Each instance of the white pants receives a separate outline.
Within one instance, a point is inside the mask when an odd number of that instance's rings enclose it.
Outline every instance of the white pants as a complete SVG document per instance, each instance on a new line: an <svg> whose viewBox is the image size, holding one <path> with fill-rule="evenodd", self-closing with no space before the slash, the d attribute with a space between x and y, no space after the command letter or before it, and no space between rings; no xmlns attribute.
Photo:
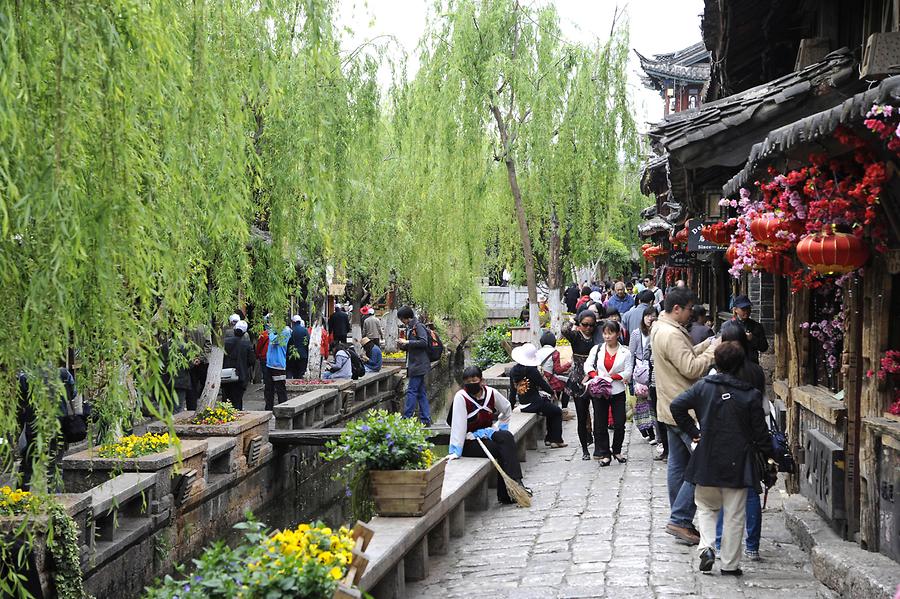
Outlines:
<svg viewBox="0 0 900 599"><path fill-rule="evenodd" d="M697 485L695 489L695 497L700 535L699 552L703 551L707 548L715 549L716 527L719 511L724 508L723 527L721 543L721 570L734 570L739 567L741 546L746 518L745 508L747 493L747 489L722 488Z"/></svg>

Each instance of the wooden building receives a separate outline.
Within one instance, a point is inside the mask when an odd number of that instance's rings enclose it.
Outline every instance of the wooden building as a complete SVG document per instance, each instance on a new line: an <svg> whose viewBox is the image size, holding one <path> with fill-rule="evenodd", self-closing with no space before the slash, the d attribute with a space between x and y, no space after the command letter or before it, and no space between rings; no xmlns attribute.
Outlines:
<svg viewBox="0 0 900 599"><path fill-rule="evenodd" d="M870 243L865 269L844 280L831 299L835 328L828 336L808 323L819 323L827 303L820 292L793 283L780 268L759 269L733 278L723 255L726 247L688 252L694 288L721 318L727 317L730 298L736 293L749 294L775 348L764 362L771 374L774 391L786 411L785 420L800 471L789 479L789 488L806 496L815 509L845 538L900 561L900 420L887 413L897 394L891 363L881 366L889 350L900 350L900 179L900 155L865 124L873 104L889 104L900 114L900 78L891 77L900 61L893 48L900 48L900 0L764 0L732 1L706 0L703 18L703 40L711 54L710 75L700 107L672 114L650 129L650 142L658 155L646 165L641 184L642 192L657 199L638 231L671 251L655 260L661 274L675 266L669 262L675 234L685 226L720 221L741 211L719 205L721 197L737 201L742 187L758 198L757 179L771 180L770 166L783 173L809 164L811 152L824 157L819 160L844 160L858 150L887 165L888 181L881 186L870 225L882 231L877 245ZM794 270L800 265L795 247L786 253ZM855 137L838 139L848 130Z"/></svg>
<svg viewBox="0 0 900 599"><path fill-rule="evenodd" d="M656 55L652 58L645 57L635 50L644 73L642 80L647 87L657 90L664 102L664 114L667 115L700 107L710 73L709 52L701 41L700 42L676 52Z"/></svg>

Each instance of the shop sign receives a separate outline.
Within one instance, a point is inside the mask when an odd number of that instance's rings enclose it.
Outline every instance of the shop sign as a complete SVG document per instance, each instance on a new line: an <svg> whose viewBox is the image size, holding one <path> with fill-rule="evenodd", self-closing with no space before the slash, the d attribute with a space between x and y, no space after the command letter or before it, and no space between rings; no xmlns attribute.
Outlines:
<svg viewBox="0 0 900 599"><path fill-rule="evenodd" d="M714 243L710 241L705 240L701 234L701 229L707 224L713 223L705 223L700 219L693 219L688 222L688 252L700 252L723 251L726 249L725 247Z"/></svg>
<svg viewBox="0 0 900 599"><path fill-rule="evenodd" d="M687 252L679 250L673 250L668 256L667 265L673 267L688 267L693 265L693 257Z"/></svg>

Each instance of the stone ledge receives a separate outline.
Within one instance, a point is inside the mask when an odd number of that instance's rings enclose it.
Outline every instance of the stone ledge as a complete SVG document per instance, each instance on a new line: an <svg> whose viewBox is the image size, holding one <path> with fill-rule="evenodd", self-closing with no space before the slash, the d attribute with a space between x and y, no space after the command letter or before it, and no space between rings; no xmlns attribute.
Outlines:
<svg viewBox="0 0 900 599"><path fill-rule="evenodd" d="M96 448L86 450L64 457L62 462L63 469L74 470L113 470L149 472L161 469L174 464L179 458L178 448L174 446L161 452L134 458L102 458L98 456ZM180 457L183 462L188 458L206 451L207 445L206 441L188 440L181 440L180 447Z"/></svg>
<svg viewBox="0 0 900 599"><path fill-rule="evenodd" d="M794 497L784 501L783 512L786 527L793 535L801 547L810 554L814 575L821 582L847 599L871 599L880 598L891 599L900 584L900 568L897 563L882 554L866 551L854 543L843 541L813 509L805 499Z"/></svg>
<svg viewBox="0 0 900 599"><path fill-rule="evenodd" d="M835 399L825 388L809 385L805 385L791 389L790 396L792 400L822 419L834 425L838 425L840 420L846 418L846 405L842 401Z"/></svg>

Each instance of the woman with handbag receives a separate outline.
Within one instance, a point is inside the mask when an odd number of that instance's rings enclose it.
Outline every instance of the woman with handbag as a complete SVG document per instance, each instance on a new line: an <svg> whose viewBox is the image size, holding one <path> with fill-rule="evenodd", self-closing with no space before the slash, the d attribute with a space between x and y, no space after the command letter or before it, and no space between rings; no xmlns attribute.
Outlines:
<svg viewBox="0 0 900 599"><path fill-rule="evenodd" d="M651 406L650 391L650 329L658 314L657 310L651 306L645 308L639 327L629 333L629 350L632 354L634 363L632 376L633 392L636 398L634 410L634 423L644 438L648 439L651 445L657 445L655 433L655 406Z"/></svg>
<svg viewBox="0 0 900 599"><path fill-rule="evenodd" d="M720 511L724 511L723 535L721 541L721 573L740 577L740 547L744 529L747 489L756 485L763 474L759 468L759 457L772 458L771 438L765 420L760 391L737 377L747 356L738 341L722 342L716 349L714 356L717 373L706 376L673 400L670 411L679 428L697 444L684 473L684 479L695 484L695 496L700 535L699 552L701 572L710 572L715 559L716 522ZM689 411L696 413L700 425L699 429Z"/></svg>
<svg viewBox="0 0 900 599"><path fill-rule="evenodd" d="M572 398L576 408L577 430L583 453L582 460L591 460L588 447L592 442L591 418L589 413L590 399L585 394L585 389L582 383L585 374L584 365L591 351L595 346L595 335L597 320L597 315L592 311L585 310L578 314L576 327L572 327L570 323L566 323L562 329L562 334L569 342L572 348L573 356L571 369L565 391L565 395ZM566 407L567 401L562 406Z"/></svg>
<svg viewBox="0 0 900 599"><path fill-rule="evenodd" d="M594 458L600 461L600 467L610 466L612 456L618 463L626 463L626 459L621 453L625 430L626 406L626 383L631 379L633 363L632 355L627 348L619 343L621 329L617 321L605 321L602 326L603 345L593 347L585 363L585 367L588 371L584 379L593 406L595 423L602 422L611 408L613 415L613 438L611 451L608 431L597 425L594 430Z"/></svg>

